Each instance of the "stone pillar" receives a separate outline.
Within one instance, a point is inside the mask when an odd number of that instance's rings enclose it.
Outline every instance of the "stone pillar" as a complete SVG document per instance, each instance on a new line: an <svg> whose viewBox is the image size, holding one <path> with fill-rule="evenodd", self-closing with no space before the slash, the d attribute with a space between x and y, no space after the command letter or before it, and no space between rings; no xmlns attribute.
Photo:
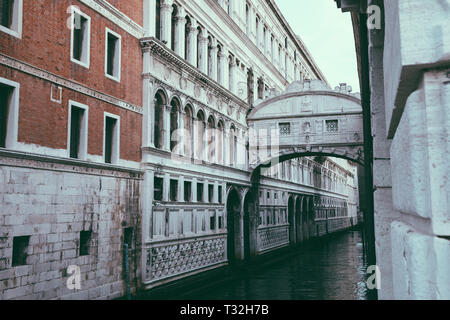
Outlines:
<svg viewBox="0 0 450 320"><path fill-rule="evenodd" d="M163 145L163 150L170 151L170 139L171 141L170 132L170 114L171 108L170 104L163 106L164 111L163 109L164 114L163 116L164 120Z"/></svg>
<svg viewBox="0 0 450 320"><path fill-rule="evenodd" d="M155 37L156 35L156 29L155 31L156 26L155 22L156 18L156 0L144 0L143 3L143 25L145 32L145 37Z"/></svg>
<svg viewBox="0 0 450 320"><path fill-rule="evenodd" d="M155 102L153 90L154 84L149 79L144 79L143 82L143 133L142 143L144 147L149 146L154 148L154 129L155 119L154 121ZM144 66L148 63L147 59L150 53L144 52ZM144 67L144 73L146 72Z"/></svg>
<svg viewBox="0 0 450 320"><path fill-rule="evenodd" d="M200 47L198 48L199 58L199 63L198 67L200 71L206 74L208 73L208 42L207 33L206 29L202 29L200 37Z"/></svg>
<svg viewBox="0 0 450 320"><path fill-rule="evenodd" d="M229 54L228 47L225 46L225 44L222 48L222 54L220 62L221 62L222 68L222 81L221 83L224 88L228 89L229 87L229 59L228 61Z"/></svg>
<svg viewBox="0 0 450 320"><path fill-rule="evenodd" d="M208 133L209 127L208 129L208 124L205 120L205 122L202 122L204 130L203 131L203 136L199 138L202 139L203 143L203 147L204 146L202 150L201 160L210 162L209 161L208 150Z"/></svg>
<svg viewBox="0 0 450 320"><path fill-rule="evenodd" d="M185 128L185 119L184 121L185 114L184 110L178 113L178 136L177 149L175 150L179 151L176 153L180 155L185 155L185 140L186 142L185 135L186 135Z"/></svg>
<svg viewBox="0 0 450 320"><path fill-rule="evenodd" d="M203 203L207 203L209 202L208 195L208 188L209 184L208 180L205 179L203 183Z"/></svg>
<svg viewBox="0 0 450 320"><path fill-rule="evenodd" d="M169 195L170 189L170 174L166 173L165 175L164 173L163 184L163 200L164 202L168 202L170 199Z"/></svg>
<svg viewBox="0 0 450 320"><path fill-rule="evenodd" d="M213 80L218 81L217 76L217 63L218 65L217 56L217 50L218 52L217 44L217 40L213 38L210 50L211 52L211 56L207 58L212 60L209 62L211 68L210 72L210 76Z"/></svg>
<svg viewBox="0 0 450 320"><path fill-rule="evenodd" d="M177 20L175 26L175 33L174 50L176 54L183 58L185 57L185 25L186 23L185 12L184 8L180 7L178 7Z"/></svg>
<svg viewBox="0 0 450 320"><path fill-rule="evenodd" d="M173 7L172 8L173 2L173 0L162 0L161 7L161 41L163 41L164 42L166 46L170 48L171 44L171 23Z"/></svg>
<svg viewBox="0 0 450 320"><path fill-rule="evenodd" d="M184 176L180 176L178 180L178 187L177 194L178 192L177 201L180 202L185 202L184 193Z"/></svg>
<svg viewBox="0 0 450 320"><path fill-rule="evenodd" d="M224 130L223 135L224 139L223 158L223 165L228 166L230 165L230 158L229 160L230 154L230 150L229 145L230 147L229 138L229 129L227 125L226 124Z"/></svg>
<svg viewBox="0 0 450 320"><path fill-rule="evenodd" d="M191 18L191 22L189 30L188 40L188 44L187 61L192 65L196 67L198 67L197 62L197 54L198 56L197 47L197 34L198 36L197 21L193 18Z"/></svg>
<svg viewBox="0 0 450 320"><path fill-rule="evenodd" d="M192 178L191 195L192 201L190 202L197 203L197 182L198 184L197 178Z"/></svg>
<svg viewBox="0 0 450 320"><path fill-rule="evenodd" d="M194 159L198 159L197 153L197 149L200 142L197 140L198 134L199 127L198 129L199 121L196 120L195 115L193 119L193 124L192 147L193 148L192 152L192 156Z"/></svg>
<svg viewBox="0 0 450 320"><path fill-rule="evenodd" d="M234 95L236 91L236 71L235 73L236 67L236 58L234 57L232 57L229 62L229 89Z"/></svg>
<svg viewBox="0 0 450 320"><path fill-rule="evenodd" d="M271 54L271 33L269 29L267 27L266 32L265 44L266 43L265 49L265 53L266 57L270 60Z"/></svg>
<svg viewBox="0 0 450 320"><path fill-rule="evenodd" d="M220 182L216 181L214 183L213 201L213 203L218 204L219 202L219 193L218 195L219 189L219 183Z"/></svg>

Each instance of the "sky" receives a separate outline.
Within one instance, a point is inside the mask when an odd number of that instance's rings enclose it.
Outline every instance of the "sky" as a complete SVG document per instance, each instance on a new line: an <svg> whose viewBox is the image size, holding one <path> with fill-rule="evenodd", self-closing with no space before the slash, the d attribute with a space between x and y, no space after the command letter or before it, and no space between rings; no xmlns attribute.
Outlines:
<svg viewBox="0 0 450 320"><path fill-rule="evenodd" d="M349 84L353 90L352 92L360 92L355 46L350 13L343 13L338 9L334 0L274 0L295 33L300 36L317 64L333 89L342 82Z"/></svg>

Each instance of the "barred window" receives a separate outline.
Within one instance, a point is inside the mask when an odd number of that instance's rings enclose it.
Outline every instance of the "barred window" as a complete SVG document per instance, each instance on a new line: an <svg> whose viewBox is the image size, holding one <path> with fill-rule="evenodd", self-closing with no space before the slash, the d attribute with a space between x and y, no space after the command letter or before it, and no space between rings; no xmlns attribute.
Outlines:
<svg viewBox="0 0 450 320"><path fill-rule="evenodd" d="M329 132L338 132L338 120L326 120L326 131Z"/></svg>
<svg viewBox="0 0 450 320"><path fill-rule="evenodd" d="M289 135L291 132L290 123L279 123L280 136L281 135Z"/></svg>

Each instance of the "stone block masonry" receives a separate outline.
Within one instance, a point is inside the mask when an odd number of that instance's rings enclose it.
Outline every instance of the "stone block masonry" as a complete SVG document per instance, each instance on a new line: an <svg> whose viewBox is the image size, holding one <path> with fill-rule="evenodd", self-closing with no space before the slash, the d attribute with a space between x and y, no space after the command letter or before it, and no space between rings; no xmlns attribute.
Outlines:
<svg viewBox="0 0 450 320"><path fill-rule="evenodd" d="M139 193L141 176L139 171L131 171L104 165L104 168L93 168L87 163L74 165L71 160L55 159L50 168L46 157L24 155L16 159L17 153L2 151L0 163L0 177L2 186L0 193L2 204L0 213L0 299L109 299L125 295L125 284L122 270L123 262L122 244L124 240L124 229L131 227L133 231L129 262L132 291L136 290L137 279L140 257L140 216ZM71 290L67 288L67 281L70 274L66 270L71 264L80 267L81 290ZM29 236L28 244L22 249L25 253L25 262L17 264L13 257L20 253L14 239ZM82 239L82 231L90 231L90 240Z"/></svg>

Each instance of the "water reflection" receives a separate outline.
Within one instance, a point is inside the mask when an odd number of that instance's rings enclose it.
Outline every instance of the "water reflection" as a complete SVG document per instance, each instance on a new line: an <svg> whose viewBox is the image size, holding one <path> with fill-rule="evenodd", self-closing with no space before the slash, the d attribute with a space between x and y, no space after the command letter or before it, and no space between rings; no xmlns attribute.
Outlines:
<svg viewBox="0 0 450 320"><path fill-rule="evenodd" d="M366 300L372 298L366 287L366 273L367 265L364 256L361 234L359 231L350 231L297 247L295 251L289 253L282 259L262 267L253 266L247 269L238 269L239 275L224 284L198 292L190 292L188 297L183 298L198 300L279 300L300 300L309 299L342 300Z"/></svg>

